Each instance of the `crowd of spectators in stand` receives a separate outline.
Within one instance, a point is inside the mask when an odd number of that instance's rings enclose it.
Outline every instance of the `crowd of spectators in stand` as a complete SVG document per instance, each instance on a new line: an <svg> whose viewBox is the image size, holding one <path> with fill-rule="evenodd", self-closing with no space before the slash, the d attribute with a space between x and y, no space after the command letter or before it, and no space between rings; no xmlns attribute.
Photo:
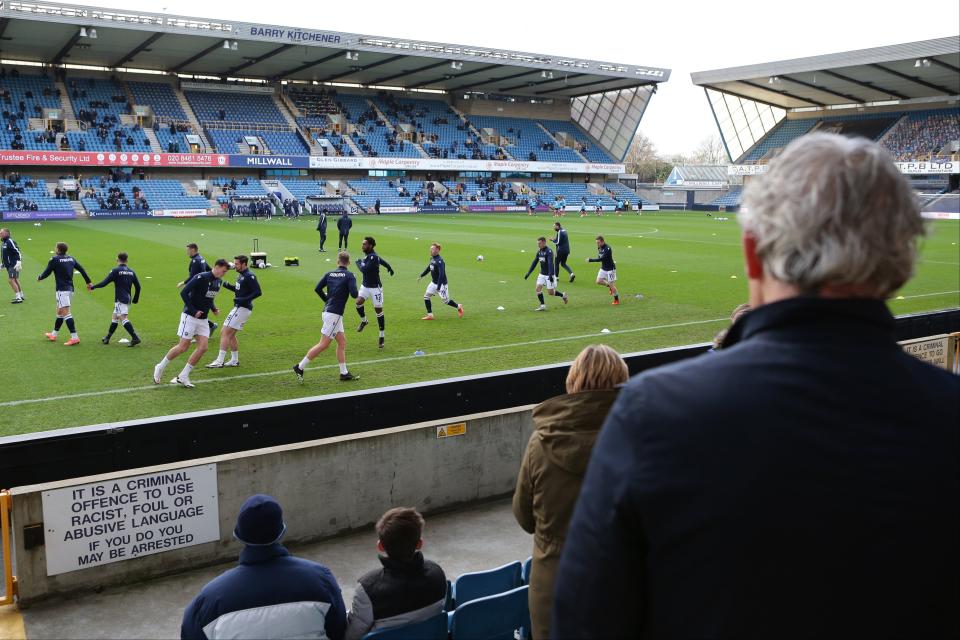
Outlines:
<svg viewBox="0 0 960 640"><path fill-rule="evenodd" d="M535 536L528 594L533 638L706 637L769 638L788 637L956 637L960 629L959 480L956 435L960 417L960 379L905 352L896 342L896 323L885 303L912 275L925 225L910 185L875 142L829 134L813 134L794 140L746 190L741 223L750 308L741 305L710 353L646 371L628 380L628 365L611 347L589 345L570 366L563 395L544 401L533 410L534 427L517 478L512 508L519 525ZM241 506L233 536L244 545L239 565L205 586L184 612L182 638L286 636L309 629L332 640L356 640L368 632L427 620L444 612L446 577L440 566L422 558L423 517L411 508L389 509L375 526L382 567L361 575L349 613L334 575L322 565L291 557L280 542L287 528L278 502L258 494ZM883 244L889 251L849 251Z"/></svg>
<svg viewBox="0 0 960 640"><path fill-rule="evenodd" d="M26 189L36 188L37 184L29 178L24 179L19 172L12 172L8 174L6 183L0 184L0 197L6 197L6 206L8 211L38 211L38 204L33 200L24 196Z"/></svg>
<svg viewBox="0 0 960 640"><path fill-rule="evenodd" d="M952 141L960 141L960 118L955 110L950 112L928 114L921 118L906 116L883 141L884 145L897 160L904 161L914 160L930 154L935 154Z"/></svg>

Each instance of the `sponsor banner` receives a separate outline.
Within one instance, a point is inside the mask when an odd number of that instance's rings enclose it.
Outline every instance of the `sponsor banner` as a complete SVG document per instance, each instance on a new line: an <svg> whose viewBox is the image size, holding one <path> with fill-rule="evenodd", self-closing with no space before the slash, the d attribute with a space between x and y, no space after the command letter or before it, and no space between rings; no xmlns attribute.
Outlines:
<svg viewBox="0 0 960 640"><path fill-rule="evenodd" d="M898 169L903 173L909 175L941 175L960 174L960 162L949 161L935 162L916 162L896 162ZM762 174L767 172L769 165L729 165L727 170L729 176L745 176Z"/></svg>
<svg viewBox="0 0 960 640"><path fill-rule="evenodd" d="M399 170L497 171L506 172L517 172L619 174L624 171L624 165L620 164L541 162L517 161L471 160L423 158L409 158L310 156L309 167L315 169L366 169Z"/></svg>
<svg viewBox="0 0 960 640"><path fill-rule="evenodd" d="M926 212L922 212L923 219L938 220L960 220L960 213L956 212Z"/></svg>
<svg viewBox="0 0 960 640"><path fill-rule="evenodd" d="M4 211L0 217L4 220L37 220L60 219L76 219L76 211L70 210L64 210L62 211Z"/></svg>
<svg viewBox="0 0 960 640"><path fill-rule="evenodd" d="M381 213L415 213L419 211L419 209L415 207L385 207L381 206ZM369 209L371 211L374 209L370 206Z"/></svg>
<svg viewBox="0 0 960 640"><path fill-rule="evenodd" d="M222 154L163 154L116 152L47 151L22 151L0 150L0 165L52 165L75 166L132 166L185 167L225 167L230 165L229 156Z"/></svg>
<svg viewBox="0 0 960 640"><path fill-rule="evenodd" d="M217 469L215 464L200 466L65 487L42 492L42 507L47 575L51 576L220 540Z"/></svg>
<svg viewBox="0 0 960 640"><path fill-rule="evenodd" d="M262 155L233 155L229 157L229 163L231 167L281 168L308 168L312 166L311 158L307 156Z"/></svg>
<svg viewBox="0 0 960 640"><path fill-rule="evenodd" d="M425 206L420 208L419 211L422 213L456 213L460 211L459 207L447 205L435 205L433 206Z"/></svg>
<svg viewBox="0 0 960 640"><path fill-rule="evenodd" d="M252 25L241 33L245 36L262 39L277 40L298 44L339 44L344 41L341 33L309 30L295 28L290 29L264 25Z"/></svg>
<svg viewBox="0 0 960 640"><path fill-rule="evenodd" d="M154 210L151 214L155 217L166 217L183 218L202 217L207 215L207 209L188 209L186 210Z"/></svg>
<svg viewBox="0 0 960 640"><path fill-rule="evenodd" d="M472 212L524 212L528 210L525 206L513 205L501 205L479 204L471 204L465 204L467 211ZM548 209L537 206L536 211L548 211Z"/></svg>
<svg viewBox="0 0 960 640"><path fill-rule="evenodd" d="M154 214L150 211L142 210L105 210L101 211L89 211L89 215L91 219L104 218L102 219L113 218L145 218L150 217Z"/></svg>

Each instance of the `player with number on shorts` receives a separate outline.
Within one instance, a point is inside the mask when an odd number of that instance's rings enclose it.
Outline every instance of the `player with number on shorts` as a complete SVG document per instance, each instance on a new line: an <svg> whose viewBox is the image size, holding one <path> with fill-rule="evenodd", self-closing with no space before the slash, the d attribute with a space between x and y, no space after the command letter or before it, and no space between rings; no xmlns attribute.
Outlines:
<svg viewBox="0 0 960 640"><path fill-rule="evenodd" d="M252 301L263 295L257 277L249 270L249 258L245 255L239 255L234 257L234 268L238 274L236 284L224 282L223 286L235 294L233 309L227 315L221 334L219 354L215 360L205 367L209 368L239 367L239 357L237 333L243 329L253 310ZM225 362L228 349L231 354L230 360Z"/></svg>
<svg viewBox="0 0 960 640"><path fill-rule="evenodd" d="M462 318L464 313L463 306L457 303L449 297L448 284L444 260L440 255L441 247L440 243L432 243L430 251L431 259L428 265L418 278L418 281L429 273L432 281L427 287L424 296L424 301L427 313L421 320L433 320L431 297L438 295L445 304L456 309L458 313L458 317Z"/></svg>
<svg viewBox="0 0 960 640"><path fill-rule="evenodd" d="M374 238L369 236L364 238L362 245L364 258L355 261L362 275L362 282L356 302L356 309L361 319L357 331L362 332L368 323L365 313L364 304L367 299L371 300L376 314L379 330L379 348L384 349L385 331L385 319L383 309L383 290L380 275L380 268L381 264L392 277L395 272L387 262L375 252L376 242Z"/></svg>
<svg viewBox="0 0 960 640"><path fill-rule="evenodd" d="M610 293L614 298L612 305L620 305L619 295L615 283L617 278L616 273L616 266L612 256L612 248L606 244L603 236L597 236L596 240L598 251L598 258L588 258L586 262L597 262L601 263L601 269L599 270L596 283L598 285L607 287Z"/></svg>
<svg viewBox="0 0 960 640"><path fill-rule="evenodd" d="M65 321L72 337L63 345L68 346L73 346L80 343L71 311L72 298L74 291L73 279L74 271L79 271L88 286L92 281L77 260L67 254L68 244L59 241L56 245L55 255L51 257L46 268L38 278L38 281L42 281L52 273L55 277L57 313L53 331L45 334L46 338L52 342L57 340L58 332Z"/></svg>
<svg viewBox="0 0 960 640"><path fill-rule="evenodd" d="M106 334L100 341L107 346L120 323L131 336L130 348L142 343L129 320L129 305L138 303L141 290L141 285L135 273L127 264L128 254L120 251L117 256L117 265L100 283L88 285L88 290L92 291L96 289L105 287L112 282L115 288L115 303L111 323Z"/></svg>
<svg viewBox="0 0 960 640"><path fill-rule="evenodd" d="M547 288L548 295L561 297L565 305L568 303L568 296L557 288L556 266L555 265L553 251L547 246L545 237L539 237L538 242L538 251L524 278L526 281L539 264L540 272L537 279L536 292L540 305L534 311L546 311L546 306L542 289Z"/></svg>

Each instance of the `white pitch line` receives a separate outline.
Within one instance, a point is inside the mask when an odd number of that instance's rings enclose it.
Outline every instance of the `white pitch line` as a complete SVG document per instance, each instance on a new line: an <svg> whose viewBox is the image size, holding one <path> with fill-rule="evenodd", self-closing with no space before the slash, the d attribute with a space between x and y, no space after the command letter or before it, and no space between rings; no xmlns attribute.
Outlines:
<svg viewBox="0 0 960 640"><path fill-rule="evenodd" d="M612 331L607 334L594 333L496 345L481 346L427 354L420 356L399 356L360 361L352 364L357 366L384 363L430 357L440 357L485 351L583 339L605 336L683 327L725 321L729 321L728 317L711 319ZM80 398L93 397L163 388L172 386L168 384L156 385L152 384L136 387L120 388L56 396L9 401L0 403L0 407L8 407ZM245 374L193 381L196 385L280 375L291 375L292 368L278 371ZM309 371L338 367L337 363L308 368Z"/></svg>
<svg viewBox="0 0 960 640"><path fill-rule="evenodd" d="M932 293L912 295L908 296L903 296L902 299L908 299L928 297L956 294L960 293L960 289L956 291L949 291Z"/></svg>

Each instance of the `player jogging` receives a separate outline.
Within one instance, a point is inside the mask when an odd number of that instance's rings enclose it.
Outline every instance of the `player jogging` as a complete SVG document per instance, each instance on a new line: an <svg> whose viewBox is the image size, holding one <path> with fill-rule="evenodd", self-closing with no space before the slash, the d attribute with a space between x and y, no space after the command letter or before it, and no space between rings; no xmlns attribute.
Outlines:
<svg viewBox="0 0 960 640"><path fill-rule="evenodd" d="M587 198L583 197L581 199L581 203L579 213L580 218L587 216L587 206L586 199Z"/></svg>
<svg viewBox="0 0 960 640"><path fill-rule="evenodd" d="M139 300L141 289L140 283L135 273L127 264L128 254L120 251L117 256L117 266L111 270L101 282L88 285L88 290L92 291L96 289L105 287L112 282L115 288L115 303L111 323L108 329L108 333L100 341L107 346L120 323L131 336L130 348L139 345L141 341L128 318L130 304L137 304ZM131 289L135 290L131 296Z"/></svg>
<svg viewBox="0 0 960 640"><path fill-rule="evenodd" d="M234 268L237 273L236 285L224 281L223 286L227 289L234 292L234 306L227 316L221 331L220 348L217 358L205 367L209 368L239 367L239 358L237 332L243 330L245 323L249 318L253 309L252 301L263 295L257 278L249 269L249 258L245 255L239 255L234 257ZM231 355L230 361L224 362L229 348Z"/></svg>
<svg viewBox="0 0 960 640"><path fill-rule="evenodd" d="M338 268L325 274L316 286L315 292L326 303L322 315L323 325L321 331L322 337L319 343L313 346L299 363L292 367L299 381L303 381L304 371L310 362L326 349L334 339L337 343L336 354L339 365L341 382L359 378L348 371L345 358L346 343L343 325L343 315L348 298L356 298L358 294L356 278L348 269L350 258L348 252L342 251L338 255Z"/></svg>
<svg viewBox="0 0 960 640"><path fill-rule="evenodd" d="M570 283L574 282L576 276L568 265L567 262L570 252L569 240L567 232L562 226L560 222L555 222L554 227L556 234L552 241L556 246L556 265L555 270L557 276L561 267L567 271L570 275L569 280Z"/></svg>
<svg viewBox="0 0 960 640"><path fill-rule="evenodd" d="M180 340L154 368L153 379L156 384L160 384L163 373L168 364L189 349L192 340L196 338L196 348L189 358L180 374L171 380L171 384L178 384L187 388L193 388L189 375L207 350L210 330L207 318L211 311L216 315L220 310L214 305L214 300L222 285L221 279L230 266L225 259L218 259L211 270L197 274L181 290L180 295L184 302L177 334Z"/></svg>
<svg viewBox="0 0 960 640"><path fill-rule="evenodd" d="M457 303L449 297L448 286L444 260L440 255L441 247L440 243L432 243L430 251L431 259L427 266L418 278L418 282L425 275L430 274L432 282L428 285L424 295L424 301L427 313L421 320L433 320L431 297L437 294L449 306L457 309L459 318L463 318L463 306Z"/></svg>
<svg viewBox="0 0 960 640"><path fill-rule="evenodd" d="M601 267L597 277L597 285L608 287L610 294L615 297L611 305L620 305L618 291L615 285L616 279L616 266L612 256L612 248L606 244L603 236L597 236L596 240L598 251L598 258L588 258L586 262L597 262L601 263Z"/></svg>
<svg viewBox="0 0 960 640"><path fill-rule="evenodd" d="M77 260L67 254L68 244L61 242L57 242L55 255L51 257L46 268L37 280L42 281L52 273L54 274L56 286L56 294L57 314L53 331L45 334L48 340L56 341L61 326L65 321L71 334L71 339L64 343L65 346L73 346L80 343L73 318L71 314L71 302L74 291L73 280L74 270L79 271L88 286L92 281Z"/></svg>
<svg viewBox="0 0 960 640"><path fill-rule="evenodd" d="M186 245L186 253L190 258L188 269L189 274L187 279L177 284L178 289L184 286L193 278L200 273L209 272L211 268L202 255L199 254L197 243L190 243ZM218 326L216 322L208 321L209 329L211 336Z"/></svg>
<svg viewBox="0 0 960 640"><path fill-rule="evenodd" d="M553 251L547 246L545 237L539 237L538 242L538 251L524 279L527 280L539 263L540 271L537 280L536 292L540 305L534 311L545 311L546 307L543 292L545 286L548 294L563 298L564 305L568 303L568 296L557 289L557 281Z"/></svg>
<svg viewBox="0 0 960 640"><path fill-rule="evenodd" d="M602 216L603 207L602 205L602 201L600 197L597 197L595 203L595 211L598 216Z"/></svg>
<svg viewBox="0 0 960 640"><path fill-rule="evenodd" d="M22 290L19 280L19 276L22 269L22 255L17 244L12 238L8 228L0 228L0 262L7 272L8 278L8 282L14 293L14 297L11 303L18 304L24 301Z"/></svg>
<svg viewBox="0 0 960 640"><path fill-rule="evenodd" d="M536 216L536 209L538 205L538 200L535 195L531 195L528 199L528 215L532 216Z"/></svg>
<svg viewBox="0 0 960 640"><path fill-rule="evenodd" d="M362 332L368 323L365 312L364 304L367 299L371 300L375 311L379 328L379 348L384 349L385 319L383 311L383 298L382 283L380 277L380 265L384 267L392 277L395 273L391 266L374 251L376 244L375 238L367 236L362 243L362 250L365 257L356 261L357 266L362 275L362 282L356 302L356 309L361 319L357 331Z"/></svg>

